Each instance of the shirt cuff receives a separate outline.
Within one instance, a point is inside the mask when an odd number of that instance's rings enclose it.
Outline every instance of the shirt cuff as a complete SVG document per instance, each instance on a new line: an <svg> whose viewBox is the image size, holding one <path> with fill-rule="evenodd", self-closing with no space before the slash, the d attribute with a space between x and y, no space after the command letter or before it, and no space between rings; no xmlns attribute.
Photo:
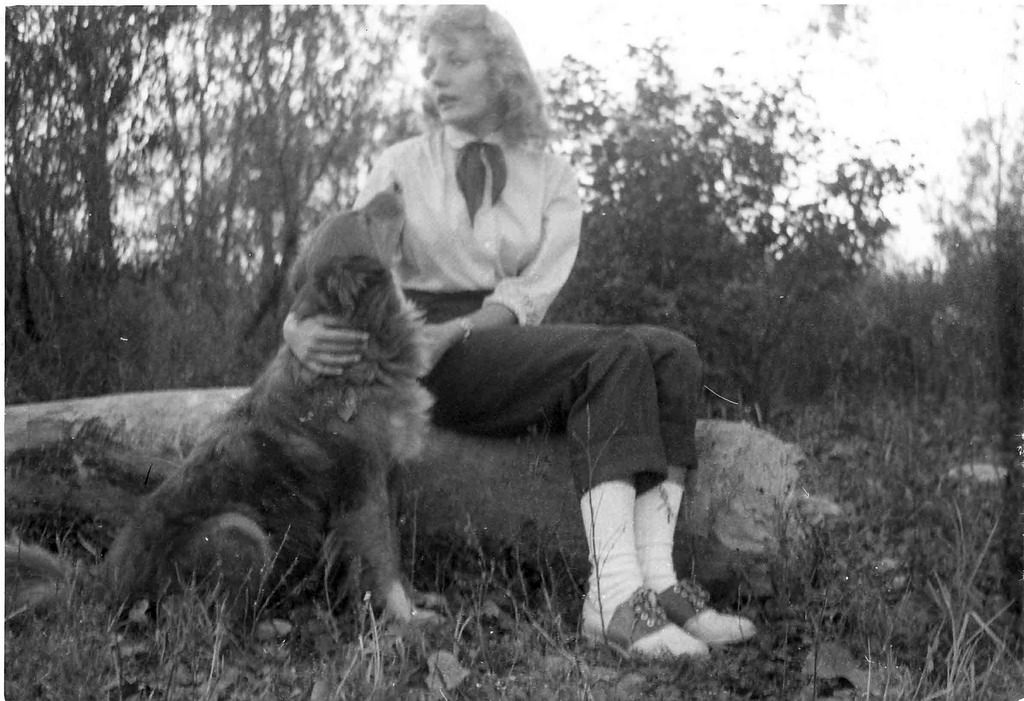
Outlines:
<svg viewBox="0 0 1024 701"><path fill-rule="evenodd" d="M519 291L507 288L503 289L500 285L493 293L484 299L484 303L494 303L503 305L512 311L521 326L540 324L547 310L546 306L541 307L532 297Z"/></svg>

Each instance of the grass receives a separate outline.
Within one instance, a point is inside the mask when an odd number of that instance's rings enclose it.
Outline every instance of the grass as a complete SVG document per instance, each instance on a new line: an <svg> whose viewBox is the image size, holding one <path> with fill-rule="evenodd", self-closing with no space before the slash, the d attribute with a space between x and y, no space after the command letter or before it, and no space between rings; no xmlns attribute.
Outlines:
<svg viewBox="0 0 1024 701"><path fill-rule="evenodd" d="M756 620L760 633L750 644L713 652L706 662L645 662L622 660L581 640L577 628L583 576L561 555L480 542L471 531L417 542L408 562L418 588L445 592L451 608L446 622L425 630L391 631L357 601L332 615L323 595L289 608L265 611L264 619L241 627L228 625L223 609L193 592L163 603L154 611L113 612L101 605L87 577L72 584L50 610L13 616L5 621L5 692L8 699L476 699L794 699L833 698L910 699L1016 699L1024 697L1024 650L1009 638L1010 616L1000 591L996 525L1000 487L955 482L945 477L947 470L994 442L987 416L952 402L930 405L881 401L863 405L837 403L788 413L771 428L782 437L799 443L810 457L809 491L829 495L844 507L844 516L816 525L806 546L781 558L774 569L776 595L764 601L721 601L719 607L738 608ZM22 521L9 509L7 526L72 556L90 557L78 544L103 538L104 530L80 518Z"/></svg>

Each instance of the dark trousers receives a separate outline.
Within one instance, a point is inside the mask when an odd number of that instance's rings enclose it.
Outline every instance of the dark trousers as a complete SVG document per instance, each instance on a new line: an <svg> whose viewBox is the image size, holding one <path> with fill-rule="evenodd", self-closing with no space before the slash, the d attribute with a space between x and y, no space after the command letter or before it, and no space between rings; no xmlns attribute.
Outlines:
<svg viewBox="0 0 1024 701"><path fill-rule="evenodd" d="M654 326L545 325L474 330L469 339L452 347L423 381L436 399L432 417L436 424L465 432L499 436L519 434L534 427L564 433L572 444L571 459L574 482L580 494L606 480L626 480L637 483L639 492L664 478L668 464L691 469L697 467L694 433L702 380L702 366L695 344L683 335ZM453 316L428 303L428 320L437 321Z"/></svg>

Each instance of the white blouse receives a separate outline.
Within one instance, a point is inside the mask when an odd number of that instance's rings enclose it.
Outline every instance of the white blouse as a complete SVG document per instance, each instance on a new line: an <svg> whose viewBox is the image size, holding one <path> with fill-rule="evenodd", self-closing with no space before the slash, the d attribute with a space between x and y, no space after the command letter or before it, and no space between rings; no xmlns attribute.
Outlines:
<svg viewBox="0 0 1024 701"><path fill-rule="evenodd" d="M354 207L363 207L375 194L398 186L405 207L406 225L400 241L390 243L390 254L401 285L407 289L432 292L494 290L484 301L499 303L513 311L520 324L539 324L570 273L579 248L582 212L575 175L568 162L553 154L524 147L507 147L496 134L484 140L502 145L508 172L506 185L497 203L490 204L491 174L488 170L484 201L472 224L455 176L458 149L477 138L448 126L391 146L380 154Z"/></svg>

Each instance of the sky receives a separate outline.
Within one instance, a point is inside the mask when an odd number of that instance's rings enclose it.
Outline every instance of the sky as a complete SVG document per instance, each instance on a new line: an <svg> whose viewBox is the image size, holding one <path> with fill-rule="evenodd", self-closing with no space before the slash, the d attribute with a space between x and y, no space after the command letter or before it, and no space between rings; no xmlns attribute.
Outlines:
<svg viewBox="0 0 1024 701"><path fill-rule="evenodd" d="M893 259L915 264L935 255L934 226L927 212L941 190L956 198L962 187L960 159L965 146L963 128L977 118L998 113L1005 101L1011 115L1024 116L1024 57L1016 65L1005 58L1013 47L1014 15L1024 24L1024 6L998 1L982 3L868 3L866 23L857 23L854 32L837 40L824 31L815 38L806 29L811 19L825 20L821 5L802 3L771 5L729 2L654 2L650 0L534 3L500 0L492 5L514 25L535 70L540 73L556 68L569 53L601 69L612 88L627 92L632 74L626 69L626 45L648 46L657 36L668 40L682 88L709 81L718 65L739 84L751 78L769 86L804 67L804 87L815 101L823 125L837 133L836 144L856 143L869 152L876 150L916 165L915 181L925 185L884 203L887 214L899 227L889 241ZM896 138L900 146L883 145Z"/></svg>

